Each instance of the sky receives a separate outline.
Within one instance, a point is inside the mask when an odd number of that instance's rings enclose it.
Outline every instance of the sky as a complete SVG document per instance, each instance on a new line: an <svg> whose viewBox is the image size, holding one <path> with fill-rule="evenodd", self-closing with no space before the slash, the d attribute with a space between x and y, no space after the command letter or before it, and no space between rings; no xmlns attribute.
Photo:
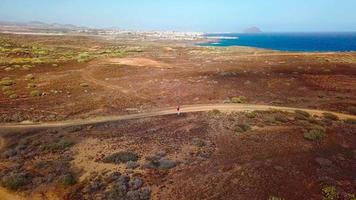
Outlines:
<svg viewBox="0 0 356 200"><path fill-rule="evenodd" d="M131 30L165 30L211 32L240 32L245 29L256 25L265 32L293 32L356 31L356 0L0 0L0 21L12 21L17 22L40 21L50 23L72 24L91 27L104 28L114 27Z"/></svg>

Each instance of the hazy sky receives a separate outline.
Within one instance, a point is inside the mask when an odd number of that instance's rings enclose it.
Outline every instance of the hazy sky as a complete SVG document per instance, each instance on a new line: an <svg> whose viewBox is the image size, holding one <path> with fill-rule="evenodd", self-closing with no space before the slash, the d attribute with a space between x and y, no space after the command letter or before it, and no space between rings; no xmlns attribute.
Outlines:
<svg viewBox="0 0 356 200"><path fill-rule="evenodd" d="M0 21L36 21L66 23L95 27L118 27L126 29L155 30L170 30L216 32L238 32L248 27L256 26L267 32L276 31L356 31L356 0L0 0Z"/></svg>

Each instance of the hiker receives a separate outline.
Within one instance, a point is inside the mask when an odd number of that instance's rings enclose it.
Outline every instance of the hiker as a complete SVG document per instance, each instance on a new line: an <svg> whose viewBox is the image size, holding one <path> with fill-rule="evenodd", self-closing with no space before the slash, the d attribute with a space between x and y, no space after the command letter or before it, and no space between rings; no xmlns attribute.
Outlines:
<svg viewBox="0 0 356 200"><path fill-rule="evenodd" d="M179 117L180 113L180 106L178 106L177 109L177 114Z"/></svg>

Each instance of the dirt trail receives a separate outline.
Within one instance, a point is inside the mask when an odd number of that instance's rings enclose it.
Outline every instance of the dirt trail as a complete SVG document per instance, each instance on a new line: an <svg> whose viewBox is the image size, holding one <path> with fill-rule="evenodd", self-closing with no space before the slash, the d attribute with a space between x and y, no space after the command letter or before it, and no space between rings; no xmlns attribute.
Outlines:
<svg viewBox="0 0 356 200"><path fill-rule="evenodd" d="M21 197L20 196L9 192L5 189L1 187L0 188L0 200L25 200L25 198Z"/></svg>
<svg viewBox="0 0 356 200"><path fill-rule="evenodd" d="M158 116L171 115L176 113L176 109L177 108L173 107L158 109L143 113L125 115L109 116L99 117L88 119L83 119L63 121L59 122L39 123L29 123L23 124L19 123L15 124L0 124L0 129L16 129L39 128L46 128L63 127L93 124L126 120L145 118ZM236 111L240 112L247 111L261 111L272 110L272 109L290 112L294 112L296 110L302 110L308 112L313 115L321 115L326 112L335 114L341 119L356 119L356 115L351 115L340 113L322 110L307 109L288 107L284 107L263 105L241 104L205 104L203 105L185 105L181 107L181 112L184 113L202 112L211 111L216 109L222 111Z"/></svg>

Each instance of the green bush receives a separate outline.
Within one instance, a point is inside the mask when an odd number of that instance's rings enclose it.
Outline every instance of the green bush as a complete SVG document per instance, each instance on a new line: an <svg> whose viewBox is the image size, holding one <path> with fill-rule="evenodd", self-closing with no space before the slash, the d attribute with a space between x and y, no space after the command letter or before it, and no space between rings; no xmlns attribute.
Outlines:
<svg viewBox="0 0 356 200"><path fill-rule="evenodd" d="M83 52L85 53L80 53L77 58L77 62L81 63L90 61L92 58L92 56L87 52Z"/></svg>
<svg viewBox="0 0 356 200"><path fill-rule="evenodd" d="M57 142L45 145L43 147L44 150L55 151L60 151L65 150L71 147L76 143L72 141L67 139L63 139Z"/></svg>
<svg viewBox="0 0 356 200"><path fill-rule="evenodd" d="M12 89L11 86L3 86L2 89L3 92L7 91Z"/></svg>
<svg viewBox="0 0 356 200"><path fill-rule="evenodd" d="M351 106L347 108L347 111L352 114L356 115L356 106Z"/></svg>
<svg viewBox="0 0 356 200"><path fill-rule="evenodd" d="M300 110L295 110L295 115L296 119L305 120L309 119L311 116L308 112Z"/></svg>
<svg viewBox="0 0 356 200"><path fill-rule="evenodd" d="M4 91L3 94L9 96L13 94L14 94L16 93L12 90L6 90L8 91Z"/></svg>
<svg viewBox="0 0 356 200"><path fill-rule="evenodd" d="M235 97L231 98L231 103L239 103L237 104L241 103L245 103L247 100L247 98L243 96L238 96L240 97Z"/></svg>
<svg viewBox="0 0 356 200"><path fill-rule="evenodd" d="M254 112L247 112L245 115L246 117L252 119L257 117L257 112L253 111Z"/></svg>
<svg viewBox="0 0 356 200"><path fill-rule="evenodd" d="M323 194L323 200L337 200L338 198L338 194L336 188L332 186L326 186L328 187L324 187L322 190Z"/></svg>
<svg viewBox="0 0 356 200"><path fill-rule="evenodd" d="M193 139L192 144L197 147L201 147L200 148L205 146L206 145L205 141L204 141L200 139L196 138L197 139Z"/></svg>
<svg viewBox="0 0 356 200"><path fill-rule="evenodd" d="M65 175L62 180L62 184L65 186L71 186L76 184L77 182L75 178L72 174L67 174L69 175Z"/></svg>
<svg viewBox="0 0 356 200"><path fill-rule="evenodd" d="M339 120L339 117L332 113L323 113L323 117L326 119L333 120L331 121L335 121Z"/></svg>
<svg viewBox="0 0 356 200"><path fill-rule="evenodd" d="M275 121L281 122L284 123L289 122L289 120L287 116L283 114L276 114L278 115L274 116Z"/></svg>
<svg viewBox="0 0 356 200"><path fill-rule="evenodd" d="M355 125L356 125L356 119L354 119L348 118L350 119L346 119L344 122L348 124Z"/></svg>
<svg viewBox="0 0 356 200"><path fill-rule="evenodd" d="M14 84L14 81L7 77L5 78L4 78L0 81L0 85L5 86L10 86Z"/></svg>
<svg viewBox="0 0 356 200"><path fill-rule="evenodd" d="M304 133L304 138L311 141L315 141L323 139L325 136L326 131L325 128L324 128L320 126L315 126L314 128Z"/></svg>
<svg viewBox="0 0 356 200"><path fill-rule="evenodd" d="M25 185L26 185L27 181L27 177L22 173L13 173L11 174L6 176L1 179L1 185L6 188L12 190L17 190L21 187Z"/></svg>
<svg viewBox="0 0 356 200"><path fill-rule="evenodd" d="M41 92L37 90L34 90L30 92L30 96L34 97L38 97L42 95L42 92Z"/></svg>
<svg viewBox="0 0 356 200"><path fill-rule="evenodd" d="M130 161L136 162L139 158L139 157L136 153L128 151L123 151L121 152L115 153L104 158L103 161L105 163L113 163L115 164L126 163Z"/></svg>
<svg viewBox="0 0 356 200"><path fill-rule="evenodd" d="M34 80L34 75L32 74L28 74L25 76L25 80L30 81L30 80Z"/></svg>
<svg viewBox="0 0 356 200"><path fill-rule="evenodd" d="M17 99L18 97L18 95L16 94L12 94L8 97L11 99Z"/></svg>
<svg viewBox="0 0 356 200"><path fill-rule="evenodd" d="M81 83L80 86L83 87L89 87L89 84L85 83Z"/></svg>
<svg viewBox="0 0 356 200"><path fill-rule="evenodd" d="M243 124L237 124L235 127L235 132L239 133L244 132L246 132L252 129L250 125L249 124L245 124L245 123Z"/></svg>
<svg viewBox="0 0 356 200"><path fill-rule="evenodd" d="M35 88L36 86L36 84L32 83L28 83L27 88Z"/></svg>
<svg viewBox="0 0 356 200"><path fill-rule="evenodd" d="M283 200L285 199L273 196L271 196L267 199L270 200Z"/></svg>

